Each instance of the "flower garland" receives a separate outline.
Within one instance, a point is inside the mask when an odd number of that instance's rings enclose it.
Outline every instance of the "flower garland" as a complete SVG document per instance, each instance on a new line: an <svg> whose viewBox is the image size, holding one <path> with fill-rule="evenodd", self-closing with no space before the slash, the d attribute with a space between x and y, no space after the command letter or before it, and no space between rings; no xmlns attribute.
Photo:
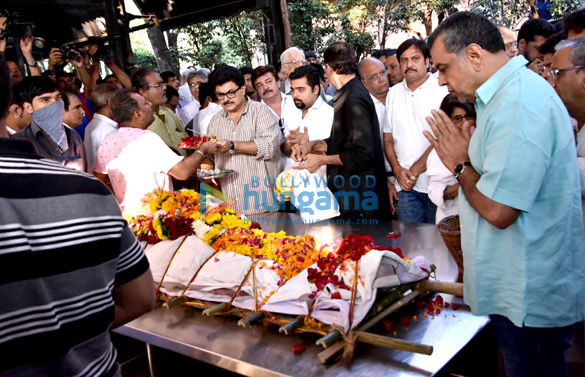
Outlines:
<svg viewBox="0 0 585 377"><path fill-rule="evenodd" d="M303 270L314 264L318 257L318 252L315 248L315 241L313 237L308 235L295 237L286 235L283 231L276 233L266 233L262 230L256 229L251 230L239 228L232 228L227 230L212 243L213 248L217 250L230 251L243 255L252 256L253 251L256 259L269 259L277 262L271 267L280 277L279 286L291 278L297 275Z"/></svg>
<svg viewBox="0 0 585 377"><path fill-rule="evenodd" d="M350 261L358 262L362 256L366 254L371 250L387 250L392 251L402 258L404 258L399 248L393 248L390 246L382 246L374 242L372 236L368 235L365 236L353 234L348 234L345 238L337 240L330 245L325 245L320 248L322 252L317 261L317 268L308 268L308 281L315 284L318 290L324 289L326 285L330 283L339 288L346 289L350 289L339 276L335 274L338 268L342 270L346 268L345 262ZM387 238L391 239L401 236L391 233Z"/></svg>
<svg viewBox="0 0 585 377"><path fill-rule="evenodd" d="M191 232L192 221L200 219L200 194L193 190L184 190L173 192L160 189L156 189L146 195L142 200L143 205L138 215L129 219L129 226L136 236L141 241L145 241L150 244L155 244L164 240L173 240Z"/></svg>

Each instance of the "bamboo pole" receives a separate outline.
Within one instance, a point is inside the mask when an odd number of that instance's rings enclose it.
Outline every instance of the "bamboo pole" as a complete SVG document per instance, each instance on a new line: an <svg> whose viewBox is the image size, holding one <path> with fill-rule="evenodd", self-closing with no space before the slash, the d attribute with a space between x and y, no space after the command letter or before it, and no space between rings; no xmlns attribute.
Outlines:
<svg viewBox="0 0 585 377"><path fill-rule="evenodd" d="M193 276L185 287L185 288L181 294L181 296L185 295L185 294L188 289L190 285L196 278L198 274L206 263L218 253L219 251L217 250L204 261L199 267Z"/></svg>
<svg viewBox="0 0 585 377"><path fill-rule="evenodd" d="M242 281L231 298L228 304L228 308L231 307L232 304L235 299L243 286L243 285L247 279L250 273L254 267L254 263L252 263L250 267L244 276L243 280Z"/></svg>
<svg viewBox="0 0 585 377"><path fill-rule="evenodd" d="M356 331L355 333L359 342L365 343L373 345L405 351L418 353L427 355L431 355L433 352L433 346L426 345L422 344L384 336L376 334L360 331Z"/></svg>
<svg viewBox="0 0 585 377"><path fill-rule="evenodd" d="M358 328L357 331L367 331L388 315L397 311L419 296L420 291L416 289L406 296L403 297L387 308L379 313L363 325ZM318 359L321 364L324 364L336 354L344 349L346 342L344 341L339 341L318 354Z"/></svg>
<svg viewBox="0 0 585 377"><path fill-rule="evenodd" d="M218 312L220 312L228 308L228 303L224 303L226 302L219 304L207 309L203 310L202 315L210 316Z"/></svg>
<svg viewBox="0 0 585 377"><path fill-rule="evenodd" d="M428 279L419 283L419 289L423 294L427 291L449 294L461 297L463 297L463 283L444 282L433 280L428 280Z"/></svg>
<svg viewBox="0 0 585 377"><path fill-rule="evenodd" d="M264 312L260 311L261 312L256 312L252 313L245 317L240 319L237 324L242 327L249 327L255 324L266 316Z"/></svg>
<svg viewBox="0 0 585 377"><path fill-rule="evenodd" d="M155 292L155 297L159 298L158 297L160 293L160 289L172 262L175 256L187 238L189 236L193 233L192 232L188 232L190 233L186 234L181 242L174 252L162 276L160 281L157 286Z"/></svg>
<svg viewBox="0 0 585 377"><path fill-rule="evenodd" d="M339 340L342 336L341 332L338 330L333 330L326 335L316 341L316 345L319 345L325 348L329 347Z"/></svg>
<svg viewBox="0 0 585 377"><path fill-rule="evenodd" d="M351 298L349 314L349 320L348 333L351 331L353 323L353 312L354 310L357 293L357 286L359 277L358 273L359 269L359 260L355 262L354 275L354 279L351 294Z"/></svg>
<svg viewBox="0 0 585 377"><path fill-rule="evenodd" d="M302 316L298 316L293 320L284 325L279 328L279 332L288 335L295 331L297 328L301 327L304 323L304 316L300 315Z"/></svg>

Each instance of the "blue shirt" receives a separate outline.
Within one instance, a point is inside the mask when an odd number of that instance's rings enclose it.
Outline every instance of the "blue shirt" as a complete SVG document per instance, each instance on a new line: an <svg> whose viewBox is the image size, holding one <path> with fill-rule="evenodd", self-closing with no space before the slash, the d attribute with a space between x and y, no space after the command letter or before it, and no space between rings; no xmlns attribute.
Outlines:
<svg viewBox="0 0 585 377"><path fill-rule="evenodd" d="M585 318L585 245L575 143L567 110L551 86L544 80L526 68L526 60L520 56L512 59L484 83L476 92L477 128L470 141L469 155L472 165L481 177L477 183L477 189L490 199L521 211L518 219L506 229L500 230L490 224L473 209L463 194L460 198L460 210L464 259L464 298L476 315L500 314L508 318L517 326L542 327L559 327L572 324Z"/></svg>

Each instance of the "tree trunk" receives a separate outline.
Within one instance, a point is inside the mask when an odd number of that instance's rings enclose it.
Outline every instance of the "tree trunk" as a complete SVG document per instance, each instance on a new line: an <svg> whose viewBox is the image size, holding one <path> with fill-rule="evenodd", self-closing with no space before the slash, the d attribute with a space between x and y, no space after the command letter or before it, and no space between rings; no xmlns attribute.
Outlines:
<svg viewBox="0 0 585 377"><path fill-rule="evenodd" d="M163 32L159 28L155 26L147 29L147 33L157 62L158 67L160 72L169 71L177 72L177 68L173 66L171 62Z"/></svg>
<svg viewBox="0 0 585 377"><path fill-rule="evenodd" d="M431 10L429 6L425 11L424 13L424 17L423 22L425 28L426 34L427 37L431 35L433 29L432 28L432 8Z"/></svg>
<svg viewBox="0 0 585 377"><path fill-rule="evenodd" d="M172 71L178 73L178 68L173 66L171 62L163 32L162 32L158 26L155 26L147 28L147 34L149 38L157 63L160 72L168 71ZM139 10L144 15L140 0L133 0Z"/></svg>

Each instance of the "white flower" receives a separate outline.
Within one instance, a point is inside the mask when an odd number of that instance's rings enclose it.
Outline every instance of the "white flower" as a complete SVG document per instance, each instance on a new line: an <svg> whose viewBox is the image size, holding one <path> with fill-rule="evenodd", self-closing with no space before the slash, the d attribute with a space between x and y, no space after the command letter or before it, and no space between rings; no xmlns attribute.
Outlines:
<svg viewBox="0 0 585 377"><path fill-rule="evenodd" d="M199 219L198 219L192 223L192 228L198 238L203 239L204 237L212 228Z"/></svg>

